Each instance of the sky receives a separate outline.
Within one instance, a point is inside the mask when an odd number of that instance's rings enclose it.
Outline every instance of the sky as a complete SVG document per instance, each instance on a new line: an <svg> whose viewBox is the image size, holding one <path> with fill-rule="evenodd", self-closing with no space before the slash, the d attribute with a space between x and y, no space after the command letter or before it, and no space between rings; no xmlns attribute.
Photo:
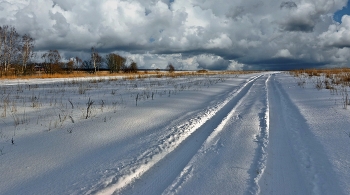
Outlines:
<svg viewBox="0 0 350 195"><path fill-rule="evenodd" d="M10 0L0 0L0 25L10 25L15 27L20 34L30 34L35 40L35 48L37 56L51 49L58 49L65 60L77 56L85 60L89 59L90 48L95 47L102 56L112 52L117 53L136 62L140 68L164 68L171 62L176 69L189 70L205 69L218 70L284 70L306 68L318 68L345 67L349 66L350 54L350 15L347 0L260 0L157 0Z"/></svg>

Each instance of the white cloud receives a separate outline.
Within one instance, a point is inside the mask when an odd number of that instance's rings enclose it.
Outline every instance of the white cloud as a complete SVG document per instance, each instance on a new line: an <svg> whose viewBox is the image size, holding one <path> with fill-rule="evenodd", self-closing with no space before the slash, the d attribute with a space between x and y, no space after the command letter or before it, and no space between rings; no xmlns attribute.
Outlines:
<svg viewBox="0 0 350 195"><path fill-rule="evenodd" d="M102 0L98 1L90 0L2 0L0 4L0 25L9 24L15 26L19 33L30 33L36 40L36 50L59 49L67 56L88 52L93 45L102 52L123 51L145 68L153 65L162 68L170 62L182 69L211 68L224 69L233 66L231 62L235 62L249 66L264 69L259 62L277 58L292 58L317 64L328 63L336 63L347 58L337 58L341 52L339 48L350 46L350 17L344 16L342 24L336 24L332 19L332 13L346 5L347 0L303 0L287 1L273 0L260 1L252 0L240 1L220 0L214 1L192 0Z"/></svg>
<svg viewBox="0 0 350 195"><path fill-rule="evenodd" d="M209 49L216 48L222 49L231 47L232 46L232 42L230 38L226 34L223 34L219 35L219 36L209 40L204 47L205 48Z"/></svg>
<svg viewBox="0 0 350 195"><path fill-rule="evenodd" d="M338 50L337 50L335 54L336 55L331 56L332 61L340 64L347 63L350 61L350 49L348 48L343 48Z"/></svg>
<svg viewBox="0 0 350 195"><path fill-rule="evenodd" d="M272 57L277 58L291 58L293 57L289 50L287 49L282 49L280 50Z"/></svg>
<svg viewBox="0 0 350 195"><path fill-rule="evenodd" d="M332 47L340 47L338 48L346 47L350 47L350 16L346 15L345 14L342 18L342 23L340 24L333 24L329 26L328 30L320 35L319 36L320 44L321 46Z"/></svg>
<svg viewBox="0 0 350 195"><path fill-rule="evenodd" d="M243 69L245 65L234 60L230 60L231 63L229 65L227 69L228 70L243 70Z"/></svg>

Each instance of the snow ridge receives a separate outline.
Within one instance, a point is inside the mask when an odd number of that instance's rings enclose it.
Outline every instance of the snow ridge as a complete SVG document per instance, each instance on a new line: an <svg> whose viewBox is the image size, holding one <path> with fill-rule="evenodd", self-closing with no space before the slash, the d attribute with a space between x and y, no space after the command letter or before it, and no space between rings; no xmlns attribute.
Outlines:
<svg viewBox="0 0 350 195"><path fill-rule="evenodd" d="M265 82L265 92L264 97L266 106L262 108L260 114L259 112L260 124L259 123L260 134L256 137L256 141L258 144L256 156L257 160L256 169L256 174L257 174L253 179L253 185L249 191L249 193L254 194L260 194L260 190L259 181L264 173L264 171L266 167L267 158L268 156L267 149L269 141L269 122L270 124L269 111L268 90L268 85L271 75L269 75Z"/></svg>
<svg viewBox="0 0 350 195"><path fill-rule="evenodd" d="M256 79L260 78L263 75L259 75L250 78L236 90L230 93L227 98L213 106L206 109L199 114L180 125L171 128L170 134L160 139L157 145L155 145L144 152L137 158L122 166L116 174L108 177L102 178L102 180L85 194L96 194L103 195L108 194L121 193L123 189L132 184L136 180L140 178L160 161L173 151L191 135L215 115L227 104L236 97L240 95L242 91L246 92Z"/></svg>

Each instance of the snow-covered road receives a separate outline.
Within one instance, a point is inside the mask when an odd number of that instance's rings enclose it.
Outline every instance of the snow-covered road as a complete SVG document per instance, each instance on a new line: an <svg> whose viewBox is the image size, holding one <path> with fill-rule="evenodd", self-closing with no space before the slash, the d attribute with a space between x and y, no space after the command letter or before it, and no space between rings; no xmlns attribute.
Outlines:
<svg viewBox="0 0 350 195"><path fill-rule="evenodd" d="M187 185L189 189L183 194L193 194L214 193L219 188L225 195L235 189L238 194L242 194L248 187L253 189L257 187L254 183L250 184L246 184L246 180L250 180L254 181L257 176L253 171L244 171L249 169L254 170L259 169L258 161L262 161L263 154L255 154L257 150L261 150L262 145L257 147L257 142L264 142L266 131L266 90L265 83L266 77L257 76L251 79L224 100L199 115L192 117L183 124L175 127L170 135L160 142L157 148L150 149L146 154L151 154L147 163L141 165L137 162L135 162L139 167L134 169L133 165L125 168L135 170L131 174L121 177L129 179L116 179L117 183L111 183L107 188L102 190L101 193L116 191L121 194L161 194L167 186L171 186L164 192L167 194L177 192L179 188L185 189ZM145 156L138 157L139 161L144 161ZM192 178L193 172L199 173L194 177ZM196 188L192 188L199 185L202 187ZM130 181L131 185L125 187ZM217 177L214 181L211 177ZM186 179L186 185L182 184ZM190 182L191 178L196 181ZM244 121L242 117L247 118ZM253 164L248 163L255 161ZM199 182L197 178L201 178Z"/></svg>
<svg viewBox="0 0 350 195"><path fill-rule="evenodd" d="M344 132L350 123L349 112L333 102L339 100L325 91L318 91L312 87L299 88L292 76L282 73L267 73L233 76L217 76L192 78L154 79L139 81L109 81L96 88L89 86L86 94L75 93L77 86L57 85L61 100L68 97L72 105L58 111L60 124L51 129L52 120L46 118L34 110L26 109L34 115L30 121L15 125L15 137L10 117L3 117L0 144L1 153L0 158L0 194L174 194L349 194L350 149L350 139ZM79 113L75 107L79 107L79 101L86 101L87 98L102 102L100 106L96 105L91 118L78 117ZM39 93L42 97L54 92L46 90L51 83L26 91L27 80L24 84L17 83L23 94L32 97ZM42 98L42 110L48 111L56 100ZM332 134L328 130L330 122L321 125L320 116L328 116L327 120L339 122L332 124ZM66 113L73 119L61 122L62 113ZM27 107L16 104L19 113ZM3 84L2 91L9 91L8 86ZM40 120L49 121L50 125L46 125ZM14 138L16 144L11 144L10 138ZM323 107L323 113L316 112ZM80 110L84 111L84 102ZM16 95L15 91L9 95Z"/></svg>
<svg viewBox="0 0 350 195"><path fill-rule="evenodd" d="M255 194L259 192L258 181L265 167L266 161L266 148L268 140L268 126L269 120L266 83L268 78L266 75L253 80L243 87L239 93L235 94L234 98L223 108L222 113L218 113L209 126L203 126L204 129L210 129L211 133L210 135L202 139L203 143L201 147L192 158L184 170L171 186L167 190L164 194L214 194L218 192L222 194L240 194L251 193ZM201 186L196 189L192 186Z"/></svg>

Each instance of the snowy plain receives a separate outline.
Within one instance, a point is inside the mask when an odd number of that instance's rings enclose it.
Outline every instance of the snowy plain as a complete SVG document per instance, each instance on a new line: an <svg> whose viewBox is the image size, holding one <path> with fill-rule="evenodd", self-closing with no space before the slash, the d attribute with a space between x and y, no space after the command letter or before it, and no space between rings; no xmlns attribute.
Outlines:
<svg viewBox="0 0 350 195"><path fill-rule="evenodd" d="M302 87L297 85L298 79L286 73L264 72L260 73L237 75L217 75L205 76L191 75L175 78L154 78L128 79L108 77L95 78L17 80L2 80L0 86L0 194L179 194L350 194L350 110L344 108L344 92L315 89L315 79L309 78Z"/></svg>

